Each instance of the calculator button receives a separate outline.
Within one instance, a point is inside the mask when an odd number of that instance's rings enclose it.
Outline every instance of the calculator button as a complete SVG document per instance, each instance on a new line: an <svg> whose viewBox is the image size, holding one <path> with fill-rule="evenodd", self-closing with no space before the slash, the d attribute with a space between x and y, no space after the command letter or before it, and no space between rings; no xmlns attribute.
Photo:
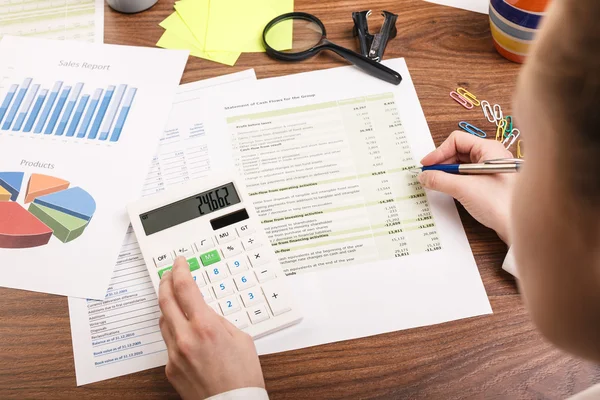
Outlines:
<svg viewBox="0 0 600 400"><path fill-rule="evenodd" d="M248 252L248 256L251 264L254 268L258 266L263 265L269 261L268 253L263 249L265 248L259 248Z"/></svg>
<svg viewBox="0 0 600 400"><path fill-rule="evenodd" d="M206 281L204 277L204 273L200 270L196 270L192 272L192 276L198 287L201 288L205 286L206 286Z"/></svg>
<svg viewBox="0 0 600 400"><path fill-rule="evenodd" d="M272 281L265 284L262 287L265 297L274 316L282 314L291 310L291 307L289 303L288 298L286 294L290 291L288 288L284 286L283 282L281 280L277 281Z"/></svg>
<svg viewBox="0 0 600 400"><path fill-rule="evenodd" d="M264 299L262 293L260 292L260 288L253 288L240 293L243 302L245 307L248 307L257 303L264 301Z"/></svg>
<svg viewBox="0 0 600 400"><path fill-rule="evenodd" d="M255 270L258 280L261 284L277 277L273 269L267 266L265 266Z"/></svg>
<svg viewBox="0 0 600 400"><path fill-rule="evenodd" d="M224 230L217 233L216 236L217 242L220 244L226 243L236 239L237 235L233 229L228 229L230 230Z"/></svg>
<svg viewBox="0 0 600 400"><path fill-rule="evenodd" d="M172 266L171 266L169 267L168 267L158 271L158 274L161 279L162 279L163 274L167 271L171 271L172 270Z"/></svg>
<svg viewBox="0 0 600 400"><path fill-rule="evenodd" d="M190 270L191 271L195 271L201 268L197 258L196 257L192 257L187 260Z"/></svg>
<svg viewBox="0 0 600 400"><path fill-rule="evenodd" d="M220 309L219 304L215 302L208 305L218 314L221 315L223 315Z"/></svg>
<svg viewBox="0 0 600 400"><path fill-rule="evenodd" d="M248 318L245 312L239 312L228 316L226 316L226 319L239 329L243 329L249 326Z"/></svg>
<svg viewBox="0 0 600 400"><path fill-rule="evenodd" d="M240 310L241 308L240 303L237 297L235 296L220 301L219 304L223 313L224 316L231 314Z"/></svg>
<svg viewBox="0 0 600 400"><path fill-rule="evenodd" d="M234 278L235 283L239 291L245 290L252 287L257 284L256 283L256 278L255 278L253 273L251 271L248 273L240 274Z"/></svg>
<svg viewBox="0 0 600 400"><path fill-rule="evenodd" d="M261 305L258 305L248 309L248 314L253 325L264 321L268 319L269 319L269 314L264 304L259 304Z"/></svg>
<svg viewBox="0 0 600 400"><path fill-rule="evenodd" d="M240 237L242 237L250 234L254 232L254 230L249 224L245 224L238 227L237 228L237 232Z"/></svg>
<svg viewBox="0 0 600 400"><path fill-rule="evenodd" d="M192 246L191 245L189 246L182 246L175 249L175 255L178 256L182 256L186 258L190 257L194 255L194 251Z"/></svg>
<svg viewBox="0 0 600 400"><path fill-rule="evenodd" d="M236 240L236 242L229 243L222 247L221 250L225 259L236 255L241 253L242 251L242 247L240 242Z"/></svg>
<svg viewBox="0 0 600 400"><path fill-rule="evenodd" d="M226 269L223 264L217 264L219 265L210 266L207 270L208 276L211 282L214 283L222 280L228 276Z"/></svg>
<svg viewBox="0 0 600 400"><path fill-rule="evenodd" d="M198 252L202 252L211 248L214 247L214 243L212 238L210 237L205 237L207 238L202 238L195 243L197 248Z"/></svg>
<svg viewBox="0 0 600 400"><path fill-rule="evenodd" d="M157 268L159 268L169 264L173 264L173 255L169 252L165 252L159 254L154 257L154 261Z"/></svg>
<svg viewBox="0 0 600 400"><path fill-rule="evenodd" d="M214 299L214 298L210 290L210 287L203 287L199 289L201 290L200 291L203 296L205 302L208 303L212 302Z"/></svg>
<svg viewBox="0 0 600 400"><path fill-rule="evenodd" d="M260 246L260 241L254 235L250 235L243 238L242 243L244 247L245 250L249 250Z"/></svg>
<svg viewBox="0 0 600 400"><path fill-rule="evenodd" d="M202 263L205 267L218 262L222 260L217 250L213 250L211 251L200 255L200 259Z"/></svg>
<svg viewBox="0 0 600 400"><path fill-rule="evenodd" d="M217 299L221 299L222 298L233 294L235 290L234 291L234 286L232 281L231 279L227 279L214 286L213 288L215 292Z"/></svg>
<svg viewBox="0 0 600 400"><path fill-rule="evenodd" d="M245 271L248 270L247 262L246 261L243 257L239 257L239 258L230 259L227 263L230 271L232 275L234 275Z"/></svg>

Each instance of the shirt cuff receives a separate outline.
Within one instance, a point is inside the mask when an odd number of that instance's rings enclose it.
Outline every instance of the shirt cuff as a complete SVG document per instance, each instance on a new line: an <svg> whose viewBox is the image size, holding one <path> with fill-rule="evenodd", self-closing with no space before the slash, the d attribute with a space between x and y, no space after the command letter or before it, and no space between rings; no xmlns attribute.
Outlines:
<svg viewBox="0 0 600 400"><path fill-rule="evenodd" d="M233 390L215 395L208 398L205 400L268 400L269 398L267 392L264 388L252 387L247 388L242 388Z"/></svg>
<svg viewBox="0 0 600 400"><path fill-rule="evenodd" d="M515 257L514 259L513 249L511 246L508 250L508 251L502 266L503 269L511 274L516 278L518 278L518 274L516 262Z"/></svg>

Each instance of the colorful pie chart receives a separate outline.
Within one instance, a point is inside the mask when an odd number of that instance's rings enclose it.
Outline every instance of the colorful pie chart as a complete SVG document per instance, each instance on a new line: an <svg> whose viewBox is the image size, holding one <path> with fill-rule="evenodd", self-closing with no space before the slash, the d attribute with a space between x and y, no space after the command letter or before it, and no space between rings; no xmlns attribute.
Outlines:
<svg viewBox="0 0 600 400"><path fill-rule="evenodd" d="M0 172L0 248L28 248L46 245L50 242L52 236L64 243L72 241L82 235L89 224L96 209L96 202L89 193L79 187L71 187L69 181L49 175L33 173L29 176L25 185L25 174L21 172Z"/></svg>

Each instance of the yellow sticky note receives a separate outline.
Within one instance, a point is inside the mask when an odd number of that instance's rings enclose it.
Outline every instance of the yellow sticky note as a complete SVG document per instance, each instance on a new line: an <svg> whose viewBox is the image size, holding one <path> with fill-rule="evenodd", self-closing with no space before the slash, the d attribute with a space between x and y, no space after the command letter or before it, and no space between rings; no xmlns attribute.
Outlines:
<svg viewBox="0 0 600 400"><path fill-rule="evenodd" d="M263 52L262 34L266 24L279 15L293 11L294 4L293 0L209 0L208 25L205 41L205 51L212 51L216 50L246 52ZM289 31L282 30L282 41L291 43L292 37L292 32L290 28ZM193 0L186 0L181 4L186 4Z"/></svg>
<svg viewBox="0 0 600 400"><path fill-rule="evenodd" d="M200 43L202 50L205 50L205 42L209 13L209 6L210 0L188 0L186 1L178 1L174 7L178 15L188 29L198 41ZM214 49L217 51L223 51L220 49Z"/></svg>
<svg viewBox="0 0 600 400"><path fill-rule="evenodd" d="M190 51L190 55L231 66L233 66L239 57L241 53L231 52L207 52L203 51L202 44L198 42L194 36L177 13L174 13L159 24L162 27L166 30L157 44L158 47L173 49L186 49Z"/></svg>

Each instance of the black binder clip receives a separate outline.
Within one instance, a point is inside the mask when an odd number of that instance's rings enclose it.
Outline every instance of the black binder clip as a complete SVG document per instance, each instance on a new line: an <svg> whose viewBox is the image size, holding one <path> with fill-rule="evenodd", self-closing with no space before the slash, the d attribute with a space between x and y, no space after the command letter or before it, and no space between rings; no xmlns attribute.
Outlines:
<svg viewBox="0 0 600 400"><path fill-rule="evenodd" d="M378 62L382 60L385 49L389 40L397 36L396 22L398 15L392 13L387 11L383 11L384 22L379 33L373 35L369 33L367 19L371 14L371 10L365 11L353 12L352 17L354 21L353 35L359 39L360 51L362 55Z"/></svg>

